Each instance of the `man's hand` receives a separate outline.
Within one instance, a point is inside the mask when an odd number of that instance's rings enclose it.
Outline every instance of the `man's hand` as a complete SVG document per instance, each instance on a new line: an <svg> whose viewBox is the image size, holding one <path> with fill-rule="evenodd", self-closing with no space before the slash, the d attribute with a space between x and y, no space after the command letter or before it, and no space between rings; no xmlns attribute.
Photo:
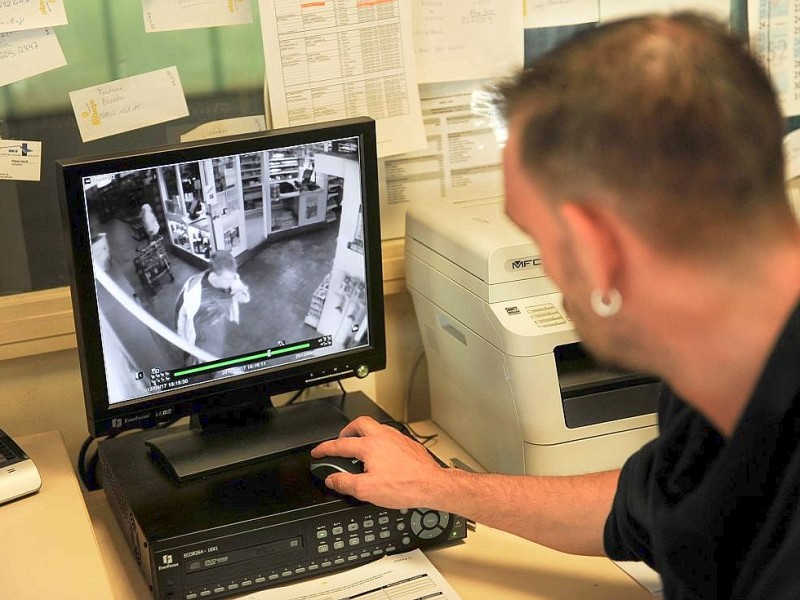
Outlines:
<svg viewBox="0 0 800 600"><path fill-rule="evenodd" d="M324 483L333 490L383 507L399 509L426 506L430 498L430 491L436 489L436 482L443 476L443 470L422 445L389 426L383 425L368 417L360 417L344 427L338 439L321 443L311 451L312 457L343 456L356 458L364 462L364 474L339 473L330 475Z"/></svg>

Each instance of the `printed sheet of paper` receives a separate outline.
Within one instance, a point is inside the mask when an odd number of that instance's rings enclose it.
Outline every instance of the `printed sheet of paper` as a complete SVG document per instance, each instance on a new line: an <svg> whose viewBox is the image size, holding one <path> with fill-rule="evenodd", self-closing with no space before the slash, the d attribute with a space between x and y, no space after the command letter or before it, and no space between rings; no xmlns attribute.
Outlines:
<svg viewBox="0 0 800 600"><path fill-rule="evenodd" d="M369 599L416 600L426 598L441 600L460 600L460 597L421 551L417 549L406 553L387 556L366 565L332 575L277 588L269 589L242 596L240 600L363 600Z"/></svg>
<svg viewBox="0 0 800 600"><path fill-rule="evenodd" d="M377 121L378 155L387 156L425 147L425 135L421 117L413 51L412 22L410 0L259 0L272 126L279 127L306 124L359 116L370 116Z"/></svg>
<svg viewBox="0 0 800 600"><path fill-rule="evenodd" d="M800 4L787 0L751 0L748 4L748 15L750 46L754 50L768 70L777 91L784 116L788 117L800 114Z"/></svg>
<svg viewBox="0 0 800 600"><path fill-rule="evenodd" d="M67 18L64 6L63 0L0 0L0 32L7 32L37 29L68 24Z"/></svg>
<svg viewBox="0 0 800 600"><path fill-rule="evenodd" d="M524 0L524 27L529 28L535 28L552 27L597 22L600 17L598 0Z"/></svg>
<svg viewBox="0 0 800 600"><path fill-rule="evenodd" d="M414 0L413 8L414 24L414 37L417 77L419 83L486 78L507 76L524 64L524 30L521 11L518 2L498 2L494 0L461 0L457 2L448 2L444 0Z"/></svg>
<svg viewBox="0 0 800 600"><path fill-rule="evenodd" d="M205 123L180 136L180 142L185 142L250 133L266 131L266 123L264 115L255 115L251 116L219 120Z"/></svg>
<svg viewBox="0 0 800 600"><path fill-rule="evenodd" d="M175 66L130 77L71 92L69 95L83 141L86 142L187 116L189 113L177 69Z"/></svg>
<svg viewBox="0 0 800 600"><path fill-rule="evenodd" d="M52 29L48 28L31 30L0 33L0 87L65 65L67 64L56 35Z"/></svg>
<svg viewBox="0 0 800 600"><path fill-rule="evenodd" d="M153 32L199 28L245 24L252 23L251 0L142 0L142 5L145 28L145 32Z"/></svg>
<svg viewBox="0 0 800 600"><path fill-rule="evenodd" d="M0 180L40 181L41 175L42 143L37 141L25 141L0 139Z"/></svg>
<svg viewBox="0 0 800 600"><path fill-rule="evenodd" d="M666 12L678 10L691 10L704 12L727 22L730 18L730 0L649 0L645 2L634 2L630 0L599 0L600 12L600 21L607 21L646 13L659 12Z"/></svg>
<svg viewBox="0 0 800 600"><path fill-rule="evenodd" d="M388 239L403 236L406 204L413 199L425 199L455 202L499 197L503 195L502 146L498 139L497 122L489 108L483 110L482 91L421 100L428 145L426 149L388 158L380 162L380 185L382 237Z"/></svg>

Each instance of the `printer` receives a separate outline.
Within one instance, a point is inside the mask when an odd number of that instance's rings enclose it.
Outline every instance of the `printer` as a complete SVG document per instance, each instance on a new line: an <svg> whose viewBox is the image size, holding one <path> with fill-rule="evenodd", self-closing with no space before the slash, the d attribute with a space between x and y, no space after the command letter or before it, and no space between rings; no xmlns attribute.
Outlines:
<svg viewBox="0 0 800 600"><path fill-rule="evenodd" d="M488 471L516 474L561 475L601 471L620 467L627 457L657 434L656 410L659 381L651 376L617 370L597 363L584 349L563 304L561 293L543 271L538 248L504 213L502 198L478 203L412 202L407 209L405 247L406 280L412 299L428 363L432 419Z"/></svg>

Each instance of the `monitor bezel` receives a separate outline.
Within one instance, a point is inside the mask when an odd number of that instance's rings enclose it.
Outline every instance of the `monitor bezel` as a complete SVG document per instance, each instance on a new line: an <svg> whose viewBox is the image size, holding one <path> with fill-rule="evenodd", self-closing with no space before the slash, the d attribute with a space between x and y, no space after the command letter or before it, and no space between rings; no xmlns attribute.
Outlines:
<svg viewBox="0 0 800 600"><path fill-rule="evenodd" d="M222 397L226 403L238 394L245 396L258 390L273 395L301 389L314 381L334 381L356 374L360 375L385 368L386 357L381 246L378 188L377 147L374 120L367 117L271 130L264 132L110 154L57 161L59 190L70 274L70 286L89 433L96 438L128 429L154 427L216 407ZM144 398L110 404L101 342L96 283L92 265L90 232L82 184L82 178L106 173L133 170L345 138L359 137L359 159L361 178L369 334L368 344L335 355L315 358L274 369L163 392Z"/></svg>

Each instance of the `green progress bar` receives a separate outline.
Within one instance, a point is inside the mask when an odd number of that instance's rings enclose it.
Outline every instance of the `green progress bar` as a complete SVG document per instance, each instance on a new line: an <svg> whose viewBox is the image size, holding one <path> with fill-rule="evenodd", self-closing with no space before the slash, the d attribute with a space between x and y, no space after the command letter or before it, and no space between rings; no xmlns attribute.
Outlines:
<svg viewBox="0 0 800 600"><path fill-rule="evenodd" d="M180 377L194 374L209 370L213 370L263 358L269 358L286 353L303 350L310 348L311 344L307 342L305 343L269 350L265 352L229 360L210 363L196 367L173 372L173 377Z"/></svg>

